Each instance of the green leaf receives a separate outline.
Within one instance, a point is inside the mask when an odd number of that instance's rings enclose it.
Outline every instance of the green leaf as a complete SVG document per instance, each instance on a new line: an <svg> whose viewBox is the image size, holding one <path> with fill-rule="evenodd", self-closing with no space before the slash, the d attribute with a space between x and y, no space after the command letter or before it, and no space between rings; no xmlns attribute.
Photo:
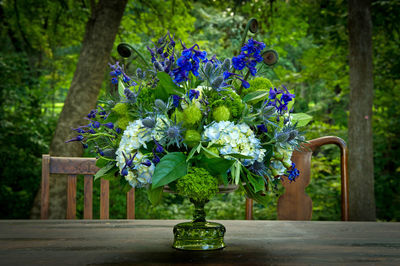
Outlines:
<svg viewBox="0 0 400 266"><path fill-rule="evenodd" d="M119 78L118 83L118 91L119 95L121 98L125 98L124 89L125 91L125 84L124 86L123 82L121 78Z"/></svg>
<svg viewBox="0 0 400 266"><path fill-rule="evenodd" d="M181 152L172 152L165 155L157 165L154 172L152 179L153 184L152 185L153 190L158 187L163 186L178 179L183 176L187 174L187 166L186 159L185 155Z"/></svg>
<svg viewBox="0 0 400 266"><path fill-rule="evenodd" d="M296 123L297 121L297 126L300 127L306 126L312 119L313 117L307 114L303 113L293 113L292 115L291 113L292 123Z"/></svg>
<svg viewBox="0 0 400 266"><path fill-rule="evenodd" d="M252 189L248 184L246 185L242 185L241 183L239 184L243 189L244 187L245 192L248 197L253 199L259 203L265 205L263 206L267 206L268 204L268 197L264 195L260 195L262 194L259 192L255 193Z"/></svg>
<svg viewBox="0 0 400 266"><path fill-rule="evenodd" d="M102 168L107 165L110 161L103 158L99 158L98 160L97 158L96 165L97 167Z"/></svg>
<svg viewBox="0 0 400 266"><path fill-rule="evenodd" d="M148 189L147 192L148 198L150 202L154 205L157 205L161 201L163 193L163 186L161 186L154 189Z"/></svg>
<svg viewBox="0 0 400 266"><path fill-rule="evenodd" d="M209 156L218 158L221 157L217 154L211 151L204 147L201 148L205 151L203 152L207 153Z"/></svg>
<svg viewBox="0 0 400 266"><path fill-rule="evenodd" d="M101 168L94 176L94 180L101 178L109 180L114 178L115 177L115 173L119 170L115 165L115 163L110 161L107 165Z"/></svg>
<svg viewBox="0 0 400 266"><path fill-rule="evenodd" d="M254 188L254 192L256 193L260 191L264 191L265 185L263 178L260 176L254 175L251 173L246 169L247 171L247 177L249 181Z"/></svg>
<svg viewBox="0 0 400 266"><path fill-rule="evenodd" d="M232 166L235 161L233 160L229 160L221 158L210 158L202 157L202 159L198 161L198 165L203 168L207 170L212 175L217 177L221 177L225 185L229 184L228 183L227 174L228 171Z"/></svg>
<svg viewBox="0 0 400 266"><path fill-rule="evenodd" d="M168 101L169 96L174 94L179 95L183 95L184 93L184 89L183 87L179 87L174 83L172 79L167 73L163 72L159 72L157 73L157 77L159 80L156 89L155 94L156 98L161 99L165 101Z"/></svg>
<svg viewBox="0 0 400 266"><path fill-rule="evenodd" d="M241 163L239 161L235 161L231 168L232 177L234 182L236 185L239 184L241 169Z"/></svg>
<svg viewBox="0 0 400 266"><path fill-rule="evenodd" d="M188 162L194 155L197 150L198 150L199 146L201 146L201 143L199 143L199 144L192 148L190 152L187 157L186 162Z"/></svg>
<svg viewBox="0 0 400 266"><path fill-rule="evenodd" d="M246 156L241 154L235 153L229 153L231 154L226 154L223 156L230 156L234 158L241 159L255 159L251 156Z"/></svg>
<svg viewBox="0 0 400 266"><path fill-rule="evenodd" d="M247 102L259 100L269 95L267 91L255 91L248 94L243 98L243 102Z"/></svg>

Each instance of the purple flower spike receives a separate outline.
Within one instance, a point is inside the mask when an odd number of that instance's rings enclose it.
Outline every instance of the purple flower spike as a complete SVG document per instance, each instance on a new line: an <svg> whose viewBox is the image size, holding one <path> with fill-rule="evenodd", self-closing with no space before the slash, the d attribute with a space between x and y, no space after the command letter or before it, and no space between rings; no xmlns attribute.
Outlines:
<svg viewBox="0 0 400 266"><path fill-rule="evenodd" d="M81 135L78 135L78 136L67 141L64 143L67 143L75 141L81 141L85 138Z"/></svg>
<svg viewBox="0 0 400 266"><path fill-rule="evenodd" d="M155 151L158 153L162 153L164 150L164 148L156 141L154 137L153 138L153 139L156 145L156 147Z"/></svg>
<svg viewBox="0 0 400 266"><path fill-rule="evenodd" d="M150 167L152 163L151 162L150 160L145 160L147 161L140 163L148 167Z"/></svg>
<svg viewBox="0 0 400 266"><path fill-rule="evenodd" d="M110 123L103 124L104 126L110 129L113 129L114 128L114 124L112 122L108 122Z"/></svg>

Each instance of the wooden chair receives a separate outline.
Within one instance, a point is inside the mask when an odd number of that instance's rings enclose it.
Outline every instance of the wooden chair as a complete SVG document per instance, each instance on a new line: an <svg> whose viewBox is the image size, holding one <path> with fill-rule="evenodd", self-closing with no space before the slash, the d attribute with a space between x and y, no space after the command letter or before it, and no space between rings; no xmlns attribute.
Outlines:
<svg viewBox="0 0 400 266"><path fill-rule="evenodd" d="M279 220L311 220L312 212L312 200L305 192L305 188L309 185L310 181L311 158L314 151L319 147L328 144L336 144L341 149L341 190L342 208L341 212L343 221L348 221L349 217L348 183L347 170L347 152L346 143L340 138L332 136L328 136L311 140L299 151L294 151L291 159L296 165L300 172L300 176L295 181L290 183L286 180L282 182L285 189L284 193L278 200L277 211ZM253 199L246 199L246 219L251 221L253 212Z"/></svg>
<svg viewBox="0 0 400 266"><path fill-rule="evenodd" d="M345 142L341 139L337 137L323 137L309 141L301 151L295 151L292 156L292 160L300 171L300 175L296 182L282 182L286 192L278 199L278 220L311 220L312 210L312 202L309 196L305 193L305 189L308 185L310 181L311 157L313 151L320 146L328 144L335 144L339 146L341 151L341 185L342 207L342 220L348 221L349 204L348 199L347 162L347 150ZM76 176L80 174L84 175L84 219L92 219L92 206L93 176L98 170L95 164L96 158L52 157L48 155L43 155L42 170L41 219L48 219L49 191L49 178L50 174L64 174L68 175L67 204L67 219L75 219L76 215ZM100 219L109 219L109 181L101 178L100 209ZM127 219L134 219L135 215L135 192L132 188L127 194ZM253 209L253 200L246 198L246 219L251 221Z"/></svg>
<svg viewBox="0 0 400 266"><path fill-rule="evenodd" d="M50 174L63 174L68 175L67 198L67 208L66 219L76 219L76 191L77 175L84 175L84 219L92 219L93 217L92 205L93 197L93 176L99 169L96 165L96 158L90 158L58 157L52 157L49 155L42 155L42 162L41 209L41 219L48 219L49 195L49 184ZM109 219L109 181L101 178L100 191L100 219ZM135 190L132 188L127 194L127 219L135 219Z"/></svg>

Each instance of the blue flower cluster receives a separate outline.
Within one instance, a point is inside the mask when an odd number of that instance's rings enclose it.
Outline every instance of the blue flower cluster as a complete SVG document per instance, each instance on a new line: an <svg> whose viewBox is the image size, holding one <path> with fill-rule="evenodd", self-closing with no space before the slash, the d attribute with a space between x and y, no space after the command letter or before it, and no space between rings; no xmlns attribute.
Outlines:
<svg viewBox="0 0 400 266"><path fill-rule="evenodd" d="M158 40L157 44L154 44L154 48L152 49L147 46L147 48L149 51L151 55L151 60L153 64L156 71L161 71L165 72L169 74L173 65L175 61L174 52L175 54L175 46L176 44L173 38L173 35L172 38L169 32L164 36L162 37Z"/></svg>
<svg viewBox="0 0 400 266"><path fill-rule="evenodd" d="M246 67L248 68L251 74L251 75L255 76L257 69L255 68L257 64L258 63L263 61L263 59L261 55L261 51L267 46L264 43L256 41L251 38L246 44L242 47L241 52L239 55L232 58L232 63L235 69L238 70L242 70Z"/></svg>
<svg viewBox="0 0 400 266"><path fill-rule="evenodd" d="M296 167L295 163L292 162L291 170L287 170L286 176L287 176L290 182L295 181L295 180L299 175L299 171Z"/></svg>
<svg viewBox="0 0 400 266"><path fill-rule="evenodd" d="M207 55L206 51L202 51L198 50L199 46L196 44L190 48L186 48L183 43L182 45L185 48L182 52L180 57L178 58L177 63L178 67L172 70L172 73L174 78L174 82L179 83L188 79L189 72L192 72L195 77L199 75L198 69L200 64L200 60L203 62L207 61Z"/></svg>
<svg viewBox="0 0 400 266"><path fill-rule="evenodd" d="M270 88L268 106L274 106L280 115L287 111L287 106L290 101L294 98L295 98L295 95L290 93L286 87L282 85L283 89L278 90L275 88ZM278 96L281 95L280 99L279 100Z"/></svg>
<svg viewBox="0 0 400 266"><path fill-rule="evenodd" d="M113 85L114 84L118 84L118 78L121 74L124 82L127 83L131 86L135 86L136 84L135 82L131 80L132 79L127 75L125 74L123 70L123 66L120 66L118 61L113 65L109 64L112 70L110 73L110 74L112 77L111 81ZM128 83L131 81L133 82L130 84Z"/></svg>

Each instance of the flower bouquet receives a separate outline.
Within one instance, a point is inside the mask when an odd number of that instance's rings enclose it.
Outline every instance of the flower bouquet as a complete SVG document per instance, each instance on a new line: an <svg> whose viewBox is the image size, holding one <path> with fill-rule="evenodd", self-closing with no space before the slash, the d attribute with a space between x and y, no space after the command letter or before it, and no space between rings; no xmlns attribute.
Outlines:
<svg viewBox="0 0 400 266"><path fill-rule="evenodd" d="M159 202L165 188L187 197L195 204L194 221L175 225L173 247L180 249L202 250L224 248L223 238L225 230L223 225L205 221L204 205L218 192L228 185L235 185L243 189L248 197L263 203L267 189L274 189L283 177L293 182L300 173L290 159L293 150L305 141L299 129L307 123L305 116L291 113L295 95L285 87L276 87L265 77L256 77L261 68L266 67L271 54L277 56L272 50L264 52L265 44L251 39L244 44L239 55L222 60L215 55L211 57L197 45L189 46L181 43L182 50L178 52L174 38L168 33L151 47L147 47L151 58L151 64L143 59L145 67L135 69L129 73L117 62L110 66L112 88L109 97L87 115L90 124L73 129L80 135L69 141L80 141L86 149L89 145L98 155L97 165L101 168L94 178L118 178L129 187L147 189L149 200L153 203Z"/></svg>

